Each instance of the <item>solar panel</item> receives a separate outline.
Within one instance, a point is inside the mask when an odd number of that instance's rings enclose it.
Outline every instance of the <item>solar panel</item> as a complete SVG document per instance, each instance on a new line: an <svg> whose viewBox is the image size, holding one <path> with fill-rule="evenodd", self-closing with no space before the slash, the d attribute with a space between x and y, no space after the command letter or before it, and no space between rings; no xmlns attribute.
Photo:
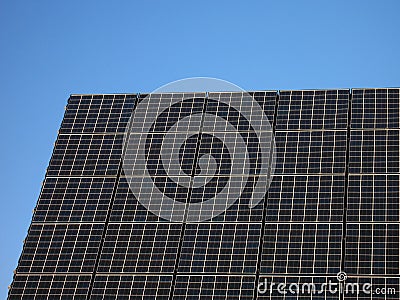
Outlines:
<svg viewBox="0 0 400 300"><path fill-rule="evenodd" d="M91 293L90 299L155 299L156 297L160 299L167 299L170 293L172 277L165 275L96 275Z"/></svg>
<svg viewBox="0 0 400 300"><path fill-rule="evenodd" d="M203 113L206 93L167 93L165 94L156 94L142 95L139 99L139 105L135 108L131 123L132 129L130 132L146 134L149 133L165 133L171 130L174 132L189 132L189 127L172 127L181 119L186 119L185 125L190 126L190 128L196 132L200 129L201 121L198 114Z"/></svg>
<svg viewBox="0 0 400 300"><path fill-rule="evenodd" d="M275 139L277 150L277 158L276 174L317 174L324 173L328 174L345 172L346 144L346 131L329 131L316 130L312 131L277 131L275 135Z"/></svg>
<svg viewBox="0 0 400 300"><path fill-rule="evenodd" d="M399 238L400 234L399 227L400 224L359 224L347 223L346 248L346 270L348 274L365 275L400 275L399 268Z"/></svg>
<svg viewBox="0 0 400 300"><path fill-rule="evenodd" d="M273 121L276 97L276 92L272 91L267 91L263 92L254 92L249 94L245 92L209 92L207 100L207 104L205 112L210 115L205 117L202 127L203 132L215 133L219 131L232 132L255 131L270 131L270 126ZM222 122L222 119L228 122Z"/></svg>
<svg viewBox="0 0 400 300"><path fill-rule="evenodd" d="M242 274L254 274L256 270L259 245L259 238L261 231L261 224L244 224L217 223L213 224L188 224L185 229L179 261L178 273L191 273Z"/></svg>
<svg viewBox="0 0 400 300"><path fill-rule="evenodd" d="M342 173L336 175L284 175L286 176L275 175L266 200L266 222L343 222L343 201L345 186L345 177Z"/></svg>
<svg viewBox="0 0 400 300"><path fill-rule="evenodd" d="M399 173L400 168L399 159L399 145L400 141L399 134L400 130L365 130L361 131L352 130L350 138L350 158L349 173Z"/></svg>
<svg viewBox="0 0 400 300"><path fill-rule="evenodd" d="M122 133L124 132L130 118L136 101L136 95L121 95L72 95L69 100L67 107L59 133L62 134L85 133Z"/></svg>
<svg viewBox="0 0 400 300"><path fill-rule="evenodd" d="M399 222L400 212L400 174L351 174L349 177L349 185L347 213L347 220L350 222Z"/></svg>
<svg viewBox="0 0 400 300"><path fill-rule="evenodd" d="M107 228L105 239L101 252L99 265L97 269L97 273L173 273L176 261L182 224L145 223L135 224L116 224L110 223Z"/></svg>
<svg viewBox="0 0 400 300"><path fill-rule="evenodd" d="M276 130L325 130L334 129L338 130L347 128L347 121L349 97L349 90L311 90L307 91L280 91L279 108L277 118Z"/></svg>
<svg viewBox="0 0 400 300"><path fill-rule="evenodd" d="M60 224L47 224L49 223L39 224L33 223L30 228L26 239L24 243L24 248L19 261L17 273L89 273L94 271L95 260L99 249L101 236L104 226L103 224L88 224L82 223Z"/></svg>
<svg viewBox="0 0 400 300"><path fill-rule="evenodd" d="M204 276L194 275L192 276L178 276L175 290L173 296L174 299L248 299L253 299L254 287L254 277L248 276Z"/></svg>
<svg viewBox="0 0 400 300"><path fill-rule="evenodd" d="M399 89L334 90L184 93L101 95L72 95L69 100L47 172L9 294L9 299L155 299L376 299L370 294L348 294L330 293L326 290L314 295L300 292L281 294L276 287L271 291L260 292L260 284L314 284L318 287L327 282L369 284L376 288L396 288L395 295L385 295L383 299L398 299L400 274L399 255L400 166L399 161ZM338 282L338 272L348 279Z"/></svg>
<svg viewBox="0 0 400 300"><path fill-rule="evenodd" d="M162 219L145 208L137 199L130 189L128 181L132 184L133 178L120 177L118 183L114 201L110 214L110 222L167 222L166 220ZM187 199L187 193L184 191L176 190L176 196L182 199ZM142 178L136 178L135 184L141 189L144 179ZM150 202L153 197L155 197L155 193L151 193L151 191L149 191Z"/></svg>
<svg viewBox="0 0 400 300"><path fill-rule="evenodd" d="M261 107L267 117L270 124L272 127L274 124L274 118L277 93L276 91L256 91L254 92L250 91L246 93L248 94L247 95L251 96Z"/></svg>
<svg viewBox="0 0 400 300"><path fill-rule="evenodd" d="M14 277L12 292L9 296L9 299L69 299L85 299L87 295L90 283L91 275L78 275L36 274L28 274L26 275L18 275Z"/></svg>
<svg viewBox="0 0 400 300"><path fill-rule="evenodd" d="M55 145L53 153L47 172L47 176L116 176L117 174L122 153L123 135L59 135Z"/></svg>
<svg viewBox="0 0 400 300"><path fill-rule="evenodd" d="M352 106L351 129L367 129L372 128L377 129L396 128L400 128L399 107L400 95L399 93L400 89L396 88L397 89L352 89Z"/></svg>
<svg viewBox="0 0 400 300"><path fill-rule="evenodd" d="M288 274L313 274L318 275L329 274L334 276L340 271L341 253L342 229L342 224L330 224L318 223L314 224L300 223L285 223L281 224L265 224L264 241L262 258L261 263L261 275Z"/></svg>
<svg viewBox="0 0 400 300"><path fill-rule="evenodd" d="M42 189L35 211L33 218L33 222L105 222L113 192L115 182L115 178L94 178L82 177L78 178L58 177L49 177L45 179Z"/></svg>

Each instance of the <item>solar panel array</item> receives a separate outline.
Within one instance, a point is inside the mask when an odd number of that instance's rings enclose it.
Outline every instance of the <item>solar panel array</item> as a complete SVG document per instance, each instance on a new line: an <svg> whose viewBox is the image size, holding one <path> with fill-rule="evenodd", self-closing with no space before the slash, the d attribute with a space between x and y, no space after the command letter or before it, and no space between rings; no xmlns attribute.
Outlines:
<svg viewBox="0 0 400 300"><path fill-rule="evenodd" d="M9 299L112 299L310 299L310 295L259 291L259 282L291 284L337 282L337 273L344 272L349 276L346 282L372 284L373 288L386 287L396 288L396 293L379 299L398 299L400 290L399 240L400 202L399 89L357 89L349 90L269 91L249 92L258 105L245 102L246 93L188 93L137 95L74 95L70 97L51 159L9 294ZM136 167L142 162L124 147L125 129L132 124L137 125L129 137L146 145L148 152L146 167L155 186L145 191L151 202L166 196L184 204L202 202L224 192L227 198L241 186L241 194L229 208L207 221L173 222L158 216L164 206L149 211L131 190L132 185L143 191L148 184L148 175ZM276 167L273 179L263 201L252 207L249 203L256 190L261 146L272 152L272 144L257 146L257 136L265 131L265 120L271 124L275 138ZM250 176L231 175L234 165L232 150L239 153L249 151ZM331 293L324 291L311 299L374 299L376 295ZM171 180L167 174L165 158L171 170L181 169L183 175ZM186 120L190 130L185 131L173 126L180 120ZM176 153L180 164L174 165L173 157L163 157L166 148L166 153ZM258 106L267 118L261 123L251 122L260 119ZM123 168L123 158L133 171L127 174ZM156 115L157 119L149 130L145 124ZM239 111L231 107L232 103L241 103ZM224 143L224 138L236 141L229 146ZM144 106L149 96L154 105ZM246 149L238 142L241 138L245 143ZM177 140L186 141L178 147Z"/></svg>

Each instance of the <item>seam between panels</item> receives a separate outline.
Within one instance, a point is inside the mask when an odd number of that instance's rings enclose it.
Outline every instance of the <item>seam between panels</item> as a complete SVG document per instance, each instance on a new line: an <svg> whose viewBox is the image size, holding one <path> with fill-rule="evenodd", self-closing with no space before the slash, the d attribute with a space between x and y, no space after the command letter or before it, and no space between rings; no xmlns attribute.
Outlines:
<svg viewBox="0 0 400 300"><path fill-rule="evenodd" d="M201 142L201 134L203 129L204 119L207 107L208 93L207 91L204 99L203 112L201 118L200 126L199 131L199 135L197 141L195 152L194 159L191 172L191 179L188 192L188 196L187 200L185 204L185 208L184 213L178 248L174 269L172 276L171 288L170 289L169 299L172 300L174 296L179 265L182 248L184 235L186 227L186 223L188 210L188 203L191 197L193 188L193 182L197 164L198 160L199 150Z"/></svg>
<svg viewBox="0 0 400 300"><path fill-rule="evenodd" d="M99 264L100 258L104 244L106 234L109 222L110 222L111 212L115 198L119 180L121 176L123 165L123 161L128 143L122 144L121 154L121 158L120 160L116 178L115 179L115 183L109 205L107 214L106 219L104 223L104 227L99 246L92 274L86 299L89 300L91 297L92 292L95 278ZM127 128L131 128L133 120L132 116L135 109L137 105L139 100L140 94L138 93L135 97L135 103L132 110L130 119L127 125ZM127 96L125 94L125 102Z"/></svg>
<svg viewBox="0 0 400 300"><path fill-rule="evenodd" d="M340 272L344 272L345 268L346 246L347 222L347 212L348 196L349 174L350 145L351 123L352 94L352 90L350 90L349 95L347 115L347 129L346 146L345 169L344 195L343 200L343 207L342 234L341 249L341 253ZM343 299L344 296L341 292L339 295L339 299Z"/></svg>
<svg viewBox="0 0 400 300"><path fill-rule="evenodd" d="M267 213L266 211L267 207L266 203L269 195L269 191L268 190L264 198L263 209L262 221L261 226L261 231L260 235L257 261L255 278L253 295L253 299L258 299L258 283L260 278L263 247L265 231L266 217ZM271 173L271 168L273 153L274 149L276 151L274 145L275 135L275 131L277 119L278 108L278 104L280 96L279 91L276 92L274 111L272 129L273 139L271 139L270 150L268 170L268 175L272 182Z"/></svg>

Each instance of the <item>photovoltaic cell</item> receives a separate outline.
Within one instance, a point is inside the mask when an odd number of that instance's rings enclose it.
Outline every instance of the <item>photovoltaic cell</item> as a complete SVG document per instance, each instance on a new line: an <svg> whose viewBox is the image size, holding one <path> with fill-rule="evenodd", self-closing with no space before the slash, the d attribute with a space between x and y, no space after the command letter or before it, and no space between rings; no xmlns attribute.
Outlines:
<svg viewBox="0 0 400 300"><path fill-rule="evenodd" d="M155 223L151 223L145 224L141 223L123 224L112 224L111 222L108 226L106 235L100 258L99 266L96 272L103 273L173 273L176 260L182 224L175 223L171 224Z"/></svg>

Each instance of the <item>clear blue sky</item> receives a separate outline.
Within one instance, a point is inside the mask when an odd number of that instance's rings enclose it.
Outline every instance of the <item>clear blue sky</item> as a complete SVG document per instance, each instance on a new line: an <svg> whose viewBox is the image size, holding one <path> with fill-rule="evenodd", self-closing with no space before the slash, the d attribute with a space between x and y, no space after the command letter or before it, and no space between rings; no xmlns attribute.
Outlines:
<svg viewBox="0 0 400 300"><path fill-rule="evenodd" d="M49 159L69 94L74 93L108 93L147 92L173 80L195 76L209 76L227 80L249 90L264 89L307 89L365 87L400 87L400 1L244 1L237 3L230 1L144 1L114 1L64 1L2 1L0 5L1 152L0 283L0 297L5 296L18 260Z"/></svg>

